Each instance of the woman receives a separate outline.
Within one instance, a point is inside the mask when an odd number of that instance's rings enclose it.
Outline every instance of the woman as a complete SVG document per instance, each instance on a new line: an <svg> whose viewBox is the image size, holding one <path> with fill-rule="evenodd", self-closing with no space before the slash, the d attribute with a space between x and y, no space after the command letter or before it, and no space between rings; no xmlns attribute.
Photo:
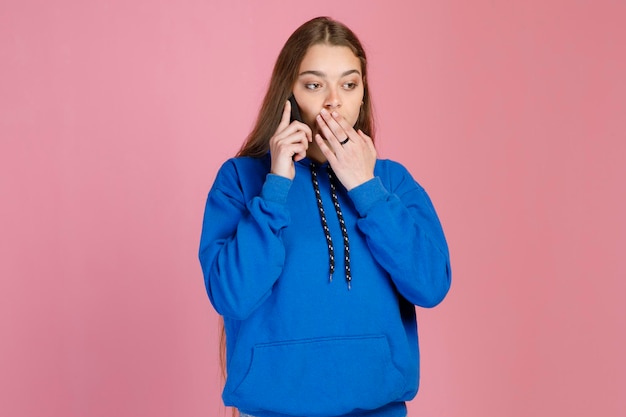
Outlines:
<svg viewBox="0 0 626 417"><path fill-rule="evenodd" d="M432 308L444 298L450 286L449 254L441 226L427 194L398 162L376 159L371 103L367 81L367 59L358 38L343 24L323 17L306 22L291 35L280 53L256 125L236 157L223 164L207 199L199 255L211 304L225 320L227 378L223 394L224 403L254 417L321 416L406 416L405 401L412 399L418 390L419 364L418 340L414 305Z"/></svg>

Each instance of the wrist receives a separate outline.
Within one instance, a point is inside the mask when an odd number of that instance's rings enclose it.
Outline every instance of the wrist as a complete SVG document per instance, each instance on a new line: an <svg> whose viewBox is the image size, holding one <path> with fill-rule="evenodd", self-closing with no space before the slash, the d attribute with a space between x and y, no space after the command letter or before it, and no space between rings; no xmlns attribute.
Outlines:
<svg viewBox="0 0 626 417"><path fill-rule="evenodd" d="M382 183L379 177L373 177L373 178L348 191L349 195L354 203L357 210L362 217L370 208L380 201L386 199L389 193Z"/></svg>
<svg viewBox="0 0 626 417"><path fill-rule="evenodd" d="M370 176L365 177L355 180L356 181L349 183L351 184L345 184L346 190L349 191L362 185L373 179L374 179L374 174Z"/></svg>

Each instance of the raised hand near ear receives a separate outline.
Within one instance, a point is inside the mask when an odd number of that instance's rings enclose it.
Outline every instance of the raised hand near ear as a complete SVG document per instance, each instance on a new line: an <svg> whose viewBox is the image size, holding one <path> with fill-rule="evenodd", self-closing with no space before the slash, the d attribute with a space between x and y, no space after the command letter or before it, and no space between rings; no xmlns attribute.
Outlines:
<svg viewBox="0 0 626 417"><path fill-rule="evenodd" d="M276 131L269 142L271 157L271 173L291 179L293 179L295 175L294 161L298 161L304 158L310 142L312 142L312 132L308 125L298 121L294 121L290 123L291 103L287 101L279 124Z"/></svg>

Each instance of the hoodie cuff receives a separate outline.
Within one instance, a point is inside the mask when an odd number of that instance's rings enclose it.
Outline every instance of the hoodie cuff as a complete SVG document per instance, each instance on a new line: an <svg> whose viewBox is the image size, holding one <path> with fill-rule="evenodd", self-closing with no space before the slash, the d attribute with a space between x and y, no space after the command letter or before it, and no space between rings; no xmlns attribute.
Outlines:
<svg viewBox="0 0 626 417"><path fill-rule="evenodd" d="M389 193L383 185L379 177L376 177L354 188L348 192L348 194L352 200L360 216L364 216L374 204L380 201L385 200Z"/></svg>
<svg viewBox="0 0 626 417"><path fill-rule="evenodd" d="M292 180L285 177L269 173L271 174L267 174L266 179L260 194L261 198L269 202L273 202L286 205L288 193L292 184Z"/></svg>

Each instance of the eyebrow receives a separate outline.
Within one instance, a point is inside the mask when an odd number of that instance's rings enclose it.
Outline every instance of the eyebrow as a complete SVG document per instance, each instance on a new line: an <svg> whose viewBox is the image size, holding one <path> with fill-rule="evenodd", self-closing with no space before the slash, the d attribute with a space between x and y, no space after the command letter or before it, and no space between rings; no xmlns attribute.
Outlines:
<svg viewBox="0 0 626 417"><path fill-rule="evenodd" d="M323 78L326 78L326 74L324 72L313 70L307 70L309 71L304 71L299 74L299 76L310 74ZM340 77L344 77L351 74L356 73L360 75L361 75L359 71L355 69L354 69L343 72Z"/></svg>

